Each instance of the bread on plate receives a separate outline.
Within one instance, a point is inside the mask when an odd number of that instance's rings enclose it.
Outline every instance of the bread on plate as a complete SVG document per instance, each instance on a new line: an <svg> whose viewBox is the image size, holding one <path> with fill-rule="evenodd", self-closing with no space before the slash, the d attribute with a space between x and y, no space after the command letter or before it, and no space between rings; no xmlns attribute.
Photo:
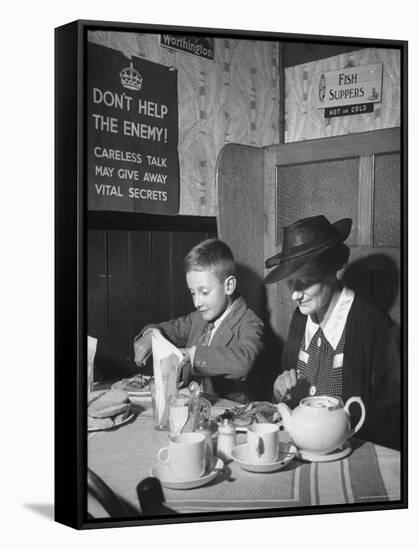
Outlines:
<svg viewBox="0 0 418 550"><path fill-rule="evenodd" d="M88 414L90 417L101 418L113 417L126 412L130 409L130 402L128 394L121 390L115 389L111 389L89 397ZM96 393L95 391L90 393Z"/></svg>

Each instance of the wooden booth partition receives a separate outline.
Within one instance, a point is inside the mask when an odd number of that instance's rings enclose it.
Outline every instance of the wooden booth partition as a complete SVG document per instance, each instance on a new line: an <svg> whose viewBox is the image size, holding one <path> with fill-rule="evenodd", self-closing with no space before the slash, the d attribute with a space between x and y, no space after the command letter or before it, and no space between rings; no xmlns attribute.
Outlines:
<svg viewBox="0 0 418 550"><path fill-rule="evenodd" d="M354 220L352 230L347 242L351 251L350 260L342 276L349 286L389 314L393 321L394 329L398 331L401 318L400 303L400 280L401 216L402 210L400 128L382 130L300 142L268 147L266 153L275 167L274 179L266 181L266 193L269 203L274 205L268 213L264 245L266 257L280 250L281 228L297 219L322 213L333 222L344 217L350 217ZM295 307L290 298L285 282L280 282L275 285L269 285L268 296L275 328L281 337L286 338L290 317Z"/></svg>
<svg viewBox="0 0 418 550"><path fill-rule="evenodd" d="M263 267L264 253L263 247L264 229L264 211L263 188L264 153L262 148L236 144L227 144L220 152L217 160L216 175L216 180L218 192L218 233L220 238L229 244L233 252L237 267L238 288L245 298L248 304L261 318L264 314L263 305L263 283L264 271Z"/></svg>
<svg viewBox="0 0 418 550"><path fill-rule="evenodd" d="M273 383L282 351L283 341L274 330L264 282L264 267L267 212L272 205L265 201L266 182L274 173L274 164L269 163L268 151L262 148L236 144L228 144L223 147L218 157L216 169L219 214L218 219L218 231L220 238L227 242L233 251L237 266L238 289L249 305L264 322L266 330L266 353L255 366L250 376L250 386L256 399L271 399Z"/></svg>
<svg viewBox="0 0 418 550"><path fill-rule="evenodd" d="M87 259L88 298L87 312L88 334L98 339L98 344L95 363L95 380L106 380L120 378L137 372L133 360L133 339L143 326L152 322L159 322L186 314L194 308L186 285L183 267L183 260L188 251L201 240L217 235L215 218L184 216L166 216L139 214L89 212L88 218Z"/></svg>
<svg viewBox="0 0 418 550"><path fill-rule="evenodd" d="M232 144L225 146L219 157L217 167L217 179L219 206L218 233L232 248L241 266L241 285L250 304L266 323L271 368L265 374L266 382L272 378L279 365L280 352L287 335L290 318L295 307L290 298L285 282L264 286L262 282L265 274L264 259L280 251L281 228L302 217L323 214L333 221L346 217L353 218L353 229L347 242L351 250L350 260L343 276L348 285L389 314L398 333L401 318L400 299L402 184L400 128L388 129L258 148Z"/></svg>

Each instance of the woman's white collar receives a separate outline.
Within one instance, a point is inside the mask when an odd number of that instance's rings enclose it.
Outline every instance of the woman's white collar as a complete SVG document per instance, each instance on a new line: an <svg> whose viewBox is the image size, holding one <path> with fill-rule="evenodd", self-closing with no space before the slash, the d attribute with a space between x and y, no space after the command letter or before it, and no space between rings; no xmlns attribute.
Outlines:
<svg viewBox="0 0 418 550"><path fill-rule="evenodd" d="M344 287L336 304L329 318L326 323L322 328L325 337L332 347L335 350L341 338L346 322L355 294L353 290ZM312 338L317 331L320 325L312 320L311 316L308 316L305 332L305 349L308 348Z"/></svg>

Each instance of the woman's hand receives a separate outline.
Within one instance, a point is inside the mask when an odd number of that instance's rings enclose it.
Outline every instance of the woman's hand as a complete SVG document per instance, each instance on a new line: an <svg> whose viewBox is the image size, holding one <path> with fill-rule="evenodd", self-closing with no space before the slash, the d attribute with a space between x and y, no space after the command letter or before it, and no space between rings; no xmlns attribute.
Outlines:
<svg viewBox="0 0 418 550"><path fill-rule="evenodd" d="M295 369L285 371L277 377L274 383L274 396L278 402L283 400L283 399L290 390L296 386L298 380L297 373Z"/></svg>

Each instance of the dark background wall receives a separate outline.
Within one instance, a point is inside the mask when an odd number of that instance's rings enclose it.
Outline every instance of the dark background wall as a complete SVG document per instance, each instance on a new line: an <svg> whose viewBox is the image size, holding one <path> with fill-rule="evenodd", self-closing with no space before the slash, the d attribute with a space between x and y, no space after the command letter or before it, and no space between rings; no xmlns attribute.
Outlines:
<svg viewBox="0 0 418 550"><path fill-rule="evenodd" d="M207 218L202 222L197 218L179 216L175 221L158 216L153 217L137 215L134 219L130 216L117 219L112 215L114 228L105 228L107 221L99 216L90 219L88 232L87 257L88 298L87 309L88 334L98 339L95 366L95 380L124 377L137 372L133 360L133 338L149 322L157 322L184 315L194 308L185 280L183 269L183 259L190 249L202 240L216 235L216 222ZM145 218L147 223L141 223Z"/></svg>

